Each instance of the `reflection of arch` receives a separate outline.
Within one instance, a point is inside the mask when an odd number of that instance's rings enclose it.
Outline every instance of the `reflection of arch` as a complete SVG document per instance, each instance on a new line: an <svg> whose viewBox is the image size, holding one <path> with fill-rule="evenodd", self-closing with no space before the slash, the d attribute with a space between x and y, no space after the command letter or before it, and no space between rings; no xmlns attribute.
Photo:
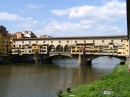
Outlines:
<svg viewBox="0 0 130 97"><path fill-rule="evenodd" d="M55 52L55 46L54 45L50 45L49 47L49 51L54 52Z"/></svg>
<svg viewBox="0 0 130 97"><path fill-rule="evenodd" d="M70 52L71 50L71 49L70 45L65 45L64 50L64 52Z"/></svg>
<svg viewBox="0 0 130 97"><path fill-rule="evenodd" d="M63 52L63 46L62 45L58 45L56 48L56 52Z"/></svg>

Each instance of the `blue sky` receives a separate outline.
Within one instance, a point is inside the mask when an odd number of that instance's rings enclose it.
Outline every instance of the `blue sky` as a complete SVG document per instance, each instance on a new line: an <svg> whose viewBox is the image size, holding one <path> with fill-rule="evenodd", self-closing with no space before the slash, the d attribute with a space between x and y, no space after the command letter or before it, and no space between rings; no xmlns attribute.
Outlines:
<svg viewBox="0 0 130 97"><path fill-rule="evenodd" d="M127 34L126 15L126 0L2 0L0 4L1 4L0 9L0 25L1 25L5 26L10 33L14 33L20 31L24 31L26 30L34 32L37 35L61 36L91 36L112 35L125 35Z"/></svg>

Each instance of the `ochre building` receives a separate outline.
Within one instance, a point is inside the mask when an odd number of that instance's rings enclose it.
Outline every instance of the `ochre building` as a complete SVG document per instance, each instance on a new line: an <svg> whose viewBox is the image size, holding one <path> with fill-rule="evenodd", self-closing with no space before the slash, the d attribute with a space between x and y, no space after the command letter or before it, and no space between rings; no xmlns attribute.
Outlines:
<svg viewBox="0 0 130 97"><path fill-rule="evenodd" d="M0 26L0 57L4 56L8 56L10 52L10 37L8 33L8 32L4 26Z"/></svg>

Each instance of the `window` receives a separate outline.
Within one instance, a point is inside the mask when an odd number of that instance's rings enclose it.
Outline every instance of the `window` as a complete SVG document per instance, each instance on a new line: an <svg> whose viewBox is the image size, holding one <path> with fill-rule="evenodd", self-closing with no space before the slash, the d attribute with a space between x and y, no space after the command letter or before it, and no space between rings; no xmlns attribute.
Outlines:
<svg viewBox="0 0 130 97"><path fill-rule="evenodd" d="M68 43L69 43L68 39L67 42Z"/></svg>
<svg viewBox="0 0 130 97"><path fill-rule="evenodd" d="M21 42L24 43L24 41Z"/></svg>
<svg viewBox="0 0 130 97"><path fill-rule="evenodd" d="M42 42L45 43L45 41Z"/></svg>
<svg viewBox="0 0 130 97"><path fill-rule="evenodd" d="M50 42L53 43L53 41Z"/></svg>
<svg viewBox="0 0 130 97"><path fill-rule="evenodd" d="M95 43L95 40L93 40L93 43Z"/></svg>
<svg viewBox="0 0 130 97"><path fill-rule="evenodd" d="M38 43L38 41L35 42Z"/></svg>
<svg viewBox="0 0 130 97"><path fill-rule="evenodd" d="M31 43L31 41L28 42Z"/></svg>
<svg viewBox="0 0 130 97"><path fill-rule="evenodd" d="M74 42L77 43L77 41Z"/></svg>
<svg viewBox="0 0 130 97"><path fill-rule="evenodd" d="M111 42L114 42L112 39Z"/></svg>
<svg viewBox="0 0 130 97"><path fill-rule="evenodd" d="M43 49L46 49L46 47L43 47Z"/></svg>
<svg viewBox="0 0 130 97"><path fill-rule="evenodd" d="M102 40L102 43L104 43L104 40Z"/></svg>
<svg viewBox="0 0 130 97"><path fill-rule="evenodd" d="M61 43L61 41L58 42Z"/></svg>
<svg viewBox="0 0 130 97"><path fill-rule="evenodd" d="M121 42L123 42L123 39L121 39Z"/></svg>
<svg viewBox="0 0 130 97"><path fill-rule="evenodd" d="M118 52L118 54L122 54L122 52Z"/></svg>
<svg viewBox="0 0 130 97"><path fill-rule="evenodd" d="M84 43L86 43L86 40L84 40Z"/></svg>

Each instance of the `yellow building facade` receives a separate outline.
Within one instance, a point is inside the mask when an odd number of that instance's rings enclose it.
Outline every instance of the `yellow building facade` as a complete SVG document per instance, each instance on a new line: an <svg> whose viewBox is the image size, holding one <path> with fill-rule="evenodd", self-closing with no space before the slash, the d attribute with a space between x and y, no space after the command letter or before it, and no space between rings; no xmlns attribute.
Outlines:
<svg viewBox="0 0 130 97"><path fill-rule="evenodd" d="M3 56L8 56L10 52L10 37L8 33L8 32L4 26L0 26L0 57Z"/></svg>

